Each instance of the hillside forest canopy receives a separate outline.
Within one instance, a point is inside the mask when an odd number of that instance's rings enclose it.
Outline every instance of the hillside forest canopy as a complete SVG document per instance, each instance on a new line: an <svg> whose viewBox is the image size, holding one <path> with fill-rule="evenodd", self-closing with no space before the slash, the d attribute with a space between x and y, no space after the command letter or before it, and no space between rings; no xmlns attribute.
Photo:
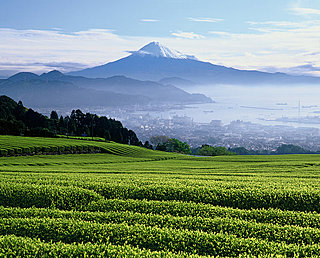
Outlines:
<svg viewBox="0 0 320 258"><path fill-rule="evenodd" d="M129 144L139 146L143 146L143 145L136 135L135 132L124 127L121 122L107 117L89 113L84 114L81 110L73 110L70 116L61 116L59 117L56 111L52 111L50 117L45 116L33 110L33 109L24 107L21 101L17 102L6 96L0 96L0 134L15 135L53 137L59 135L67 135L100 137L106 140L125 144Z"/></svg>

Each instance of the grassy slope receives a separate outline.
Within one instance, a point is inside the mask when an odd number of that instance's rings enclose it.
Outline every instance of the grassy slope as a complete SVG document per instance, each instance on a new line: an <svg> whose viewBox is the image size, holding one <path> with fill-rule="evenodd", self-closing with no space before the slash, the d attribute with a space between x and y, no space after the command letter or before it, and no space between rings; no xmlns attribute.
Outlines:
<svg viewBox="0 0 320 258"><path fill-rule="evenodd" d="M108 246L103 248L120 253L118 245L123 245L121 238L127 239L125 252L131 252L138 256L170 256L181 251L180 256L189 255L193 252L203 255L236 256L243 253L266 256L272 254L277 254L290 256L296 254L303 256L320 255L318 243L320 214L320 155L244 156L213 157L203 158L151 151L136 147L110 143L91 142L114 153L58 155L43 155L8 157L0 157L0 205L13 208L1 208L0 235L6 235L5 231L24 238L36 248L45 244L48 250L56 250L56 245L50 244L50 240L59 239L67 250L77 248L70 245L69 239L77 239L87 245L84 237L89 235L90 242L95 243L94 235L98 234ZM5 141L0 136L0 144L7 147L12 146L21 147L31 144L85 144L89 141L61 139L43 139L14 137ZM12 248L18 248L21 240L13 240ZM33 243L32 238L39 238L46 243ZM0 238L0 254L4 242L9 240ZM88 247L79 245L79 254ZM37 236L30 228L37 228L36 232L41 231ZM65 228L74 228L69 233ZM92 252L99 247L90 247ZM160 250L170 253L155 253ZM150 254L144 253L144 247ZM117 232L122 232L117 239Z"/></svg>
<svg viewBox="0 0 320 258"><path fill-rule="evenodd" d="M75 139L74 137L69 139L65 138L52 138L30 137L22 137L14 136L0 135L0 150L8 151L8 150L12 151L6 154L11 155L27 154L58 153L65 153L74 152L72 153L83 152L99 151L106 153L129 157L156 158L164 158L169 156L165 153L156 151L151 151L147 149L134 146L130 146L123 144L119 144L112 142L108 142L84 140Z"/></svg>

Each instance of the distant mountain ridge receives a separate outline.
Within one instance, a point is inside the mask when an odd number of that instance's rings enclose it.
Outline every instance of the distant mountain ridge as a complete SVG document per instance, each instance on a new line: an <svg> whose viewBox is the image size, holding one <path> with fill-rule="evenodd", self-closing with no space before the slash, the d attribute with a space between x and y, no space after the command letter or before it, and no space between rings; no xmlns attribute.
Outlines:
<svg viewBox="0 0 320 258"><path fill-rule="evenodd" d="M174 85L178 87L192 86L196 86L197 84L195 82L188 80L177 77L167 77L169 78L164 78L159 81L159 83L166 85Z"/></svg>
<svg viewBox="0 0 320 258"><path fill-rule="evenodd" d="M157 82L151 81L143 81L137 80L123 76L115 76L107 78L87 78L79 76L73 76L65 75L57 71L51 71L51 72L43 74L40 77L45 80L50 80L65 81L70 82L80 87L93 89L98 90L105 90L117 93L135 95L141 95L153 99L154 102L171 103L194 103L213 102L208 98L203 95L199 94L190 94L174 86L169 83L163 84Z"/></svg>
<svg viewBox="0 0 320 258"><path fill-rule="evenodd" d="M185 55L175 50L171 50L157 42L151 42L137 51L130 51L131 55L113 62L106 63L106 64L69 73L71 75L80 76L84 76L92 78L104 78L118 75L122 75L141 80L146 80L159 81L164 78L173 77L178 77L185 80L189 80L199 84L295 84L304 83L313 84L320 83L320 77L304 76L295 76L282 73L270 73L252 70L241 70L213 64L212 63L200 61L193 56Z"/></svg>
<svg viewBox="0 0 320 258"><path fill-rule="evenodd" d="M149 98L141 96L133 96L104 91L90 90L79 87L70 82L64 81L49 80L47 81L42 80L39 76L31 73L25 73L21 74L17 74L0 83L0 94L9 96L17 101L22 100L26 105L34 107L68 107L77 108L87 106L110 106L139 104L143 103L146 104L151 101Z"/></svg>
<svg viewBox="0 0 320 258"><path fill-rule="evenodd" d="M212 103L211 99L201 94L191 94L171 85L163 85L157 82L136 80L122 76L115 76L108 78L103 78L97 79L66 75L58 71L50 71L52 72L42 74L39 76L33 73L18 73L0 82L0 94L4 94L17 100L21 100L29 106L38 107L61 107L105 106L125 106L136 105L161 104L167 103L171 104Z"/></svg>

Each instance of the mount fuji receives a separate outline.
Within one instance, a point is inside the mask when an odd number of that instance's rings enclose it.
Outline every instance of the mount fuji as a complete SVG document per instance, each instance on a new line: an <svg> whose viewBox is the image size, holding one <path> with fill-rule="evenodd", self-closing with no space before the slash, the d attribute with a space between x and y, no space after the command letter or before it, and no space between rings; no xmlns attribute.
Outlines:
<svg viewBox="0 0 320 258"><path fill-rule="evenodd" d="M142 56L143 57L147 55L149 55L155 57L159 57L177 59L191 59L196 60L198 59L194 56L188 55L183 54L178 51L174 50L172 50L162 45L158 42L152 42L139 49L141 50L135 51L127 51L130 53L134 55Z"/></svg>
<svg viewBox="0 0 320 258"><path fill-rule="evenodd" d="M137 51L127 51L131 54L124 58L103 65L69 73L69 75L83 76L91 78L106 78L112 76L121 75L139 80L166 81L177 81L177 78L187 81L191 81L194 84L283 84L297 84L301 83L308 84L320 84L320 77L304 76L295 76L282 73L270 73L253 70L241 70L213 64L208 62L204 62L199 60L193 56L183 54L178 51L172 50L164 46L157 42L151 42Z"/></svg>

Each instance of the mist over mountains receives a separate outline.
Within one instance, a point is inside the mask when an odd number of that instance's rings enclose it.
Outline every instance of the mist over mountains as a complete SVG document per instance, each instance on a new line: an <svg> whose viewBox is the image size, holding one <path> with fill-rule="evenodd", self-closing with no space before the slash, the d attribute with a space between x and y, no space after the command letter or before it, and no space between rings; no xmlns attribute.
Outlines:
<svg viewBox="0 0 320 258"><path fill-rule="evenodd" d="M172 50L164 46L157 42L151 42L137 51L130 51L131 55L113 62L108 63L103 65L69 73L71 75L80 76L84 76L92 78L104 78L117 75L122 75L141 80L149 80L158 81L167 78L178 78L182 80L188 80L198 84L251 84L313 84L320 83L320 77L304 76L295 76L282 73L270 73L251 70L241 70L213 64L212 63L200 61L193 56L185 55L177 51Z"/></svg>
<svg viewBox="0 0 320 258"><path fill-rule="evenodd" d="M33 73L18 73L5 80L0 80L0 93L8 96L16 100L21 100L27 105L34 107L69 107L100 106L107 106L118 107L136 105L167 104L211 103L211 99L201 94L190 94L183 90L171 85L164 85L157 82L136 80L122 76L115 76L108 78L95 79L76 76L65 75L58 71L52 71L39 76Z"/></svg>
<svg viewBox="0 0 320 258"><path fill-rule="evenodd" d="M157 42L151 42L137 51L131 51L129 56L107 64L65 74L55 70L50 72L39 75L32 73L18 73L7 79L0 80L0 94L4 94L16 100L22 100L26 105L34 107L75 107L106 106L119 107L137 105L142 106L164 104L188 104L209 103L214 101L202 94L191 94L185 91L192 86L195 90L198 85L218 85L223 84L246 85L258 85L265 84L269 85L312 84L320 84L320 77L304 76L295 76L282 73L269 73L257 71L240 70L212 64L208 62L203 62L192 56L184 54L166 47Z"/></svg>

